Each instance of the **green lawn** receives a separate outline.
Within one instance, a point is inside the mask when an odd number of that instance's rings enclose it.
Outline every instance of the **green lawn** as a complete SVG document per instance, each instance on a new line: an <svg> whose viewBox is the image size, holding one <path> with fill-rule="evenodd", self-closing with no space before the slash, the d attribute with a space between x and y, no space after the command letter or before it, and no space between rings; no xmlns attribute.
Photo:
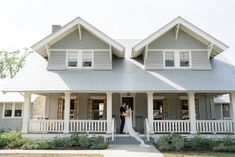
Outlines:
<svg viewBox="0 0 235 157"><path fill-rule="evenodd" d="M235 153L225 153L209 152L166 152L168 153L163 153L164 155L164 157L235 157Z"/></svg>
<svg viewBox="0 0 235 157"><path fill-rule="evenodd" d="M58 154L60 155L56 154L0 154L0 157L103 157L103 155L99 154Z"/></svg>

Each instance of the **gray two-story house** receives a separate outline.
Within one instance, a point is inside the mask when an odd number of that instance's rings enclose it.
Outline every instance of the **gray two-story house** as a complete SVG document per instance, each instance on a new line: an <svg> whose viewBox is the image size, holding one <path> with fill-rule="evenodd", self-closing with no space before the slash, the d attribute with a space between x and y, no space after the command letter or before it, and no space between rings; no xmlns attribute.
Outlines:
<svg viewBox="0 0 235 157"><path fill-rule="evenodd" d="M64 26L53 25L52 33L31 47L36 53L31 60L3 90L7 92L24 92L23 118L22 133L46 135L56 133L66 134L74 132L101 133L111 135L119 131L120 117L119 106L125 102L131 106L132 110L133 127L141 133L149 134L153 136L159 133L171 133L175 132L188 134L205 133L235 133L235 67L214 57L226 50L228 46L208 34L180 17L178 17L145 39L141 40L113 40L81 18L77 18ZM30 98L32 94L46 95L46 119L31 119L30 114ZM226 108L228 116L225 120L219 116L220 110L213 102L213 98L223 94L230 94L231 104Z"/></svg>

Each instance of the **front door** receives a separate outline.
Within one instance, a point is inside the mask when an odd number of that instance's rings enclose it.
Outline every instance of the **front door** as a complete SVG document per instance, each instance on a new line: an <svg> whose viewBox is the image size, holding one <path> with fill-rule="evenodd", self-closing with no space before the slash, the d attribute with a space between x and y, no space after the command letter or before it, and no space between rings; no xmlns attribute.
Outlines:
<svg viewBox="0 0 235 157"><path fill-rule="evenodd" d="M122 104L125 103L127 104L125 105L130 105L132 112L132 123L134 127L135 125L135 117L134 119L135 115L134 109L135 111L134 104L134 98L130 96L126 97L124 97L126 96L122 97Z"/></svg>

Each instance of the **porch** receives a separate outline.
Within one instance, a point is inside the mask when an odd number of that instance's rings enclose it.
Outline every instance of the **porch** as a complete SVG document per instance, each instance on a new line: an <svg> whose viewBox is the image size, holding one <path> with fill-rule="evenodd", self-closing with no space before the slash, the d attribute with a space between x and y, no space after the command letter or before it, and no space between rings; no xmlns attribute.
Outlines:
<svg viewBox="0 0 235 157"><path fill-rule="evenodd" d="M23 115L23 122L22 133L29 134L67 134L76 132L85 133L107 134L112 135L119 133L120 116L119 109L120 105L125 102L131 105L133 109L133 128L142 134L153 136L157 134L173 133L192 134L220 134L235 133L234 114L235 116L235 93L230 93L231 102L229 108L229 117L225 118L219 115L221 112L219 107L212 103L212 98L222 93L155 93L151 92L145 93L113 93L109 92L105 93L67 93L61 93L47 94L47 103L45 111L47 116L43 119L32 119L30 116L31 107L29 103L31 93L25 93L25 99Z"/></svg>

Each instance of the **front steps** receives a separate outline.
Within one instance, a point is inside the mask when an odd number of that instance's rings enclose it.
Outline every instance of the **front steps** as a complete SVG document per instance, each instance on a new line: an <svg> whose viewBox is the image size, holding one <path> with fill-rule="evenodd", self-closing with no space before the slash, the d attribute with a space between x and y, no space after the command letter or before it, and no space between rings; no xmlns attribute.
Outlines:
<svg viewBox="0 0 235 157"><path fill-rule="evenodd" d="M114 145L138 145L141 143L134 138L128 135L116 135L114 141L112 141L112 138L109 138L109 144ZM148 141L147 141L146 137L140 137L144 140L145 144L152 145L153 145L153 140L154 142L153 138L149 138L151 139Z"/></svg>

